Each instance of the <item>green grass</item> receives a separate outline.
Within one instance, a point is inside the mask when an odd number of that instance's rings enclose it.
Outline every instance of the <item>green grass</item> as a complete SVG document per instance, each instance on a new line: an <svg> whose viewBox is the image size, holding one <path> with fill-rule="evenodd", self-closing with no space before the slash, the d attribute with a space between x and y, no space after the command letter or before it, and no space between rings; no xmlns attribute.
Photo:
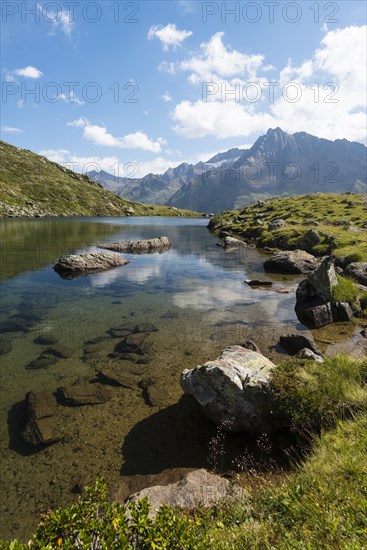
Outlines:
<svg viewBox="0 0 367 550"><path fill-rule="evenodd" d="M347 278L337 275L338 282L339 283L332 288L332 297L334 301L339 302L345 302L352 303L356 300L360 293L359 289L353 281Z"/></svg>
<svg viewBox="0 0 367 550"><path fill-rule="evenodd" d="M133 209L134 215L145 216L197 216L198 214L185 210L176 209L164 206L144 205L123 199L106 190L98 183L87 177L67 169L27 150L20 149L0 140L1 167L0 178L0 217L12 216L13 212L21 216L33 216L35 210L42 215L65 216L120 216L129 215L129 209Z"/></svg>
<svg viewBox="0 0 367 550"><path fill-rule="evenodd" d="M367 230L366 226L367 214L367 195L349 194L317 194L282 198L278 198L261 201L236 211L227 211L213 218L209 224L209 228L216 232L223 230L228 231L246 240L255 242L259 248L269 247L283 249L295 249L300 247L299 239L311 228L316 229L320 237L320 242L307 251L317 255L331 254L349 257L347 262L356 261L367 261ZM287 222L284 228L269 233L268 228L269 222L277 218L283 219Z"/></svg>

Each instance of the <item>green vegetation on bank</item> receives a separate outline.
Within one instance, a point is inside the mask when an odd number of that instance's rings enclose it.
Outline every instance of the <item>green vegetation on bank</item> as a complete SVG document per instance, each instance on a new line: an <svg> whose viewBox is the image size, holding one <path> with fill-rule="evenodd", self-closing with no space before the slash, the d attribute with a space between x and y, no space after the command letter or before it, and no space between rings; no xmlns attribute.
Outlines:
<svg viewBox="0 0 367 550"><path fill-rule="evenodd" d="M349 263L353 261L367 261L367 195L351 194L324 194L319 193L314 194L272 199L261 201L236 211L227 211L213 218L209 224L209 228L215 232L226 231L247 241L254 241L259 248L270 247L290 250L300 248L316 255L333 254L339 256L349 256ZM286 223L284 227L268 231L269 223L277 219L283 219ZM315 229L319 237L313 240L301 239L311 229Z"/></svg>
<svg viewBox="0 0 367 550"><path fill-rule="evenodd" d="M358 361L342 356L326 359L324 364L292 359L283 363L277 370L274 379L275 405L292 419L292 428L312 441L312 448L290 474L279 476L264 475L263 479L247 487L249 495L242 500L220 504L210 509L200 509L191 514L164 507L154 519L149 518L147 501L130 505L128 514L123 506L108 502L106 487L102 480L86 490L86 495L71 507L44 514L29 546L16 542L0 544L0 548L18 550L29 548L42 549L92 548L156 550L161 549L209 550L315 549L334 548L351 550L363 547L367 538L367 359Z"/></svg>
<svg viewBox="0 0 367 550"><path fill-rule="evenodd" d="M102 188L100 184L87 177L72 171L28 150L21 149L0 140L1 169L0 176L0 217L29 217L60 216L64 217L81 216L122 216L127 215L150 216L194 216L199 215L190 211L164 206L145 205L125 200Z"/></svg>

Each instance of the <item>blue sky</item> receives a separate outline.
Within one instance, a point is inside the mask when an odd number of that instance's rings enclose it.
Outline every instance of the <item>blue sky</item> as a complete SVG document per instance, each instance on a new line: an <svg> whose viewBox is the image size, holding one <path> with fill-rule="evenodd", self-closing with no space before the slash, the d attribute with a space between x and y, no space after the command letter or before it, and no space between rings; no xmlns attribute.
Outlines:
<svg viewBox="0 0 367 550"><path fill-rule="evenodd" d="M366 143L366 3L361 1L319 2L258 1L254 2L145 1L83 1L17 2L3 0L2 5L2 139L16 145L45 155L78 171L101 168L120 176L141 176L151 171L157 173L185 161L207 160L212 154L237 146L249 146L270 127L279 126L287 132L305 131L327 139L345 138Z"/></svg>

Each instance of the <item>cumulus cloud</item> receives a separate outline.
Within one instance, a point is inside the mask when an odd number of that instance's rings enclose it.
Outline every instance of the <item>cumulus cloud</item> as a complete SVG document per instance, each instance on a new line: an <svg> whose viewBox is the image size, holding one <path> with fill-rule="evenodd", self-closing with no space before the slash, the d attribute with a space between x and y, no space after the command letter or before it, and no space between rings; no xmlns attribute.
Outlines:
<svg viewBox="0 0 367 550"><path fill-rule="evenodd" d="M29 65L29 66L20 69L16 69L14 72L16 75L25 77L26 78L36 79L41 77L43 74L40 70L34 67Z"/></svg>
<svg viewBox="0 0 367 550"><path fill-rule="evenodd" d="M264 56L259 54L252 54L248 55L226 46L223 42L224 32L217 32L212 36L208 42L205 42L200 45L201 53L186 60L180 63L179 68L182 71L190 71L189 80L194 83L221 78L230 78L236 75L243 75L247 77L251 80L255 80L257 71L262 65L264 60Z"/></svg>
<svg viewBox="0 0 367 550"><path fill-rule="evenodd" d="M177 28L175 24L170 23L165 26L159 25L155 25L151 26L148 32L148 39L151 40L154 38L158 38L161 42L163 47L163 50L167 51L171 46L174 50L178 46L180 46L183 41L192 35L192 31L181 30Z"/></svg>
<svg viewBox="0 0 367 550"><path fill-rule="evenodd" d="M175 132L187 138L214 136L221 138L244 136L265 131L270 127L279 126L287 132L305 131L320 137L331 139L342 138L365 142L366 114L366 73L362 69L366 64L366 26L352 26L327 32L323 35L320 45L309 59L305 59L300 65L294 66L291 59L278 73L278 77L270 79L275 83L273 97L270 93L269 82L258 73L267 69L263 64L263 55L246 55L228 48L223 42L223 33L217 33L206 43L201 45L202 53L176 66L175 70L186 70L190 72L189 80L194 83L202 83L211 80L220 92L206 100L183 101L176 105L171 113ZM251 82L258 87L259 100L251 101L247 94L243 95L243 87ZM221 93L234 88L235 84L239 86L240 94ZM241 75L247 75L247 83ZM351 50L354 56L348 55Z"/></svg>
<svg viewBox="0 0 367 550"><path fill-rule="evenodd" d="M156 140L151 140L144 132L139 131L120 137L116 137L107 131L107 127L97 125L90 123L86 118L82 117L67 124L68 126L73 127L83 128L83 138L94 143L96 145L126 149L140 149L157 153L161 151L162 147L166 142L161 137Z"/></svg>

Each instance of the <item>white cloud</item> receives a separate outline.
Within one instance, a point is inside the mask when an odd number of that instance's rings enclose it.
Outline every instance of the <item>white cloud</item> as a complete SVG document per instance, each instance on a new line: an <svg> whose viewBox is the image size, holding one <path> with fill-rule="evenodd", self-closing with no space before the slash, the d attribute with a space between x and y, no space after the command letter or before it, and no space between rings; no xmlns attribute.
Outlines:
<svg viewBox="0 0 367 550"><path fill-rule="evenodd" d="M217 80L221 78L230 78L236 75L244 75L252 81L256 79L256 73L263 64L264 56L257 54L246 55L234 49L230 49L223 44L224 32L218 32L211 37L209 41L200 45L201 50L200 54L184 61L179 64L180 71L187 71L191 72L189 79L192 83L196 83L211 80Z"/></svg>
<svg viewBox="0 0 367 550"><path fill-rule="evenodd" d="M20 99L20 100L17 101L17 107L18 109L22 109L23 108L25 104L25 100Z"/></svg>
<svg viewBox="0 0 367 550"><path fill-rule="evenodd" d="M265 69L262 55L248 56L228 49L223 43L223 33L218 33L202 46L203 54L181 63L176 69L191 71L190 80L196 83L217 74L218 80L212 82L218 86L219 93L207 98L207 102L201 101L183 101L176 105L171 113L175 132L187 138L214 136L218 138L245 137L253 133L262 133L270 127L279 126L289 133L305 131L317 136L329 139L345 138L351 140L365 142L366 114L366 74L364 70L366 63L366 26L353 26L330 31L323 35L320 46L309 59L305 59L299 66L292 66L292 59L271 81L276 83L274 98L270 97L267 81L261 76L257 76L256 71ZM246 82L236 77L241 71L248 75L248 82L255 82L260 91L259 101L251 102L248 97L220 93L222 83L224 91L233 89L235 83L242 90ZM297 101L291 101L297 92ZM353 50L353 56L348 55Z"/></svg>
<svg viewBox="0 0 367 550"><path fill-rule="evenodd" d="M163 101L167 102L171 102L172 101L172 97L169 92L166 91L161 97L162 97Z"/></svg>
<svg viewBox="0 0 367 550"><path fill-rule="evenodd" d="M147 38L151 40L156 37L160 40L163 46L163 50L168 51L170 46L174 49L178 46L180 46L183 41L192 35L192 31L181 30L177 28L175 24L169 23L164 27L161 25L154 25L150 27Z"/></svg>
<svg viewBox="0 0 367 550"><path fill-rule="evenodd" d="M73 14L71 10L66 10L58 9L57 12L49 9L49 7L46 8L39 4L37 4L37 8L41 13L44 20L48 22L52 25L52 30L49 34L53 36L58 28L70 39L74 28ZM54 5L57 7L57 4ZM51 2L50 5L51 8Z"/></svg>
<svg viewBox="0 0 367 550"><path fill-rule="evenodd" d="M144 132L139 131L120 137L116 137L109 133L106 127L97 125L90 123L86 118L82 117L69 123L66 125L73 127L78 127L83 128L83 138L94 143L96 145L126 149L140 149L157 153L161 151L163 145L166 143L164 139L160 138L154 141L149 138Z"/></svg>
<svg viewBox="0 0 367 550"><path fill-rule="evenodd" d="M18 76L22 76L28 78L37 79L44 75L43 74L40 70L32 66L27 66L27 67L20 69L18 69L14 71Z"/></svg>
<svg viewBox="0 0 367 550"><path fill-rule="evenodd" d="M183 101L176 106L172 114L172 118L178 123L174 128L176 133L188 138L204 137L210 135L216 136L217 138L242 137L248 136L254 132L264 132L275 123L272 116L266 113L254 114L245 110L244 105L232 101L226 102L221 102L217 101L204 103L200 100L194 103L187 101Z"/></svg>
<svg viewBox="0 0 367 550"><path fill-rule="evenodd" d="M166 72L172 75L174 75L176 72L176 64L173 62L168 62L164 61L159 64L158 69L162 72Z"/></svg>
<svg viewBox="0 0 367 550"><path fill-rule="evenodd" d="M14 127L6 126L2 126L4 127L1 127L2 132L11 133L22 133L23 131L24 130Z"/></svg>

